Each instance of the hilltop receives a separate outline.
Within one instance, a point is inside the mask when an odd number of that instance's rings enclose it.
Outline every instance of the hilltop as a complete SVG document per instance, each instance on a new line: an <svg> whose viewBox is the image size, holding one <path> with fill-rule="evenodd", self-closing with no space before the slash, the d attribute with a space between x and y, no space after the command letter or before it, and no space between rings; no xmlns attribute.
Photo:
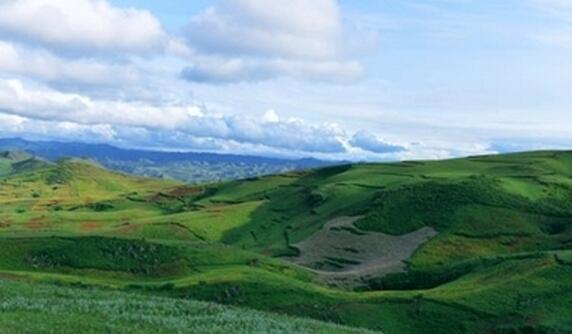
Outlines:
<svg viewBox="0 0 572 334"><path fill-rule="evenodd" d="M101 289L120 289L137 295L209 301L305 317L391 333L518 333L522 332L557 333L572 331L570 319L572 282L572 152L553 151L476 157L439 161L347 165L252 178L245 180L192 186L172 181L142 178L111 172L86 161L68 160L47 164L23 173L9 174L0 183L0 246L3 250L0 266L0 276L13 281L68 284Z"/></svg>
<svg viewBox="0 0 572 334"><path fill-rule="evenodd" d="M12 175L20 173L31 172L51 165L51 163L45 160L38 157L32 155L23 151L16 150L12 151L0 151L0 177Z"/></svg>

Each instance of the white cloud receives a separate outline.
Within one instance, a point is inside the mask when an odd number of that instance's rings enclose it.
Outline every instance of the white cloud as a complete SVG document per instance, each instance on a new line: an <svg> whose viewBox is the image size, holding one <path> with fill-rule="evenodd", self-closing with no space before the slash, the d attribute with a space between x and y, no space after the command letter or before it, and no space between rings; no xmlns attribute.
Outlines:
<svg viewBox="0 0 572 334"><path fill-rule="evenodd" d="M114 140L116 133L111 125L106 124L96 125L83 125L71 122L58 122L35 120L15 115L4 114L0 113L0 131L3 137L8 136L21 136L33 139L62 139L94 142L105 142Z"/></svg>
<svg viewBox="0 0 572 334"><path fill-rule="evenodd" d="M193 18L188 29L188 36L193 46L202 51L209 53L232 55L236 54L258 56L303 58L308 59L328 60L340 57L343 52L342 29L339 9L335 0L293 0L286 2L278 0L226 0L216 6L208 9Z"/></svg>
<svg viewBox="0 0 572 334"><path fill-rule="evenodd" d="M140 75L137 70L129 66L124 66L107 64L94 59L66 59L58 57L44 50L31 48L22 47L6 42L0 40L0 72L13 75L26 76L34 79L56 84L67 85L94 85L117 86L134 83L141 79Z"/></svg>
<svg viewBox="0 0 572 334"><path fill-rule="evenodd" d="M16 136L34 140L48 140L77 141L95 143L107 143L124 146L132 147L178 150L202 150L215 151L224 150L226 146L220 141L208 138L195 138L191 135L176 131L156 131L138 127L115 126L108 124L87 125L70 122L37 120L19 116L0 113L0 132L2 137Z"/></svg>
<svg viewBox="0 0 572 334"><path fill-rule="evenodd" d="M369 132L363 130L358 132L351 138L350 143L353 147L356 147L366 151L368 151L380 154L385 154L402 152L406 150L406 148L402 146L396 145L379 138L375 135Z"/></svg>
<svg viewBox="0 0 572 334"><path fill-rule="evenodd" d="M0 4L0 35L26 40L31 43L50 46L70 51L86 52L86 50L112 52L151 52L164 48L168 42L168 38L157 19L149 11L136 9L114 7L105 0L2 0Z"/></svg>
<svg viewBox="0 0 572 334"><path fill-rule="evenodd" d="M461 156L494 153L499 147L492 147L490 143L484 142L480 144L473 142L456 142L452 145L436 142L424 144L417 143L408 145L407 150L398 152L381 154L352 148L348 151L332 152L307 152L274 145L267 145L228 139L204 137L199 137L187 131L154 129L136 126L125 126L102 123L98 124L81 124L71 121L41 120L15 115L4 114L0 112L0 137L21 137L33 140L52 140L106 143L136 148L167 150L175 150L214 151L224 153L261 155L296 158L305 157L310 153L315 157L323 159L383 161L422 159L443 159ZM537 141L534 147L562 147L554 143L539 145ZM344 132L332 128L328 130L340 137L345 137ZM290 122L301 122L298 120L290 120ZM534 146L527 146L528 150Z"/></svg>
<svg viewBox="0 0 572 334"><path fill-rule="evenodd" d="M263 117L263 121L267 123L276 123L280 121L280 118L276 111L272 109L270 109L265 113Z"/></svg>
<svg viewBox="0 0 572 334"><path fill-rule="evenodd" d="M336 81L341 83L354 80L360 76L362 72L362 67L360 63L356 61L320 61L320 62L301 60L271 59L244 59L238 58L226 59L218 57L212 57L202 58L195 66L187 67L182 73L182 77L190 81L206 83L228 83L237 82L260 81L266 80L278 77L289 77L302 80L306 79L320 81Z"/></svg>
<svg viewBox="0 0 572 334"><path fill-rule="evenodd" d="M160 23L149 11L115 6L108 0L0 0L0 77L35 81L66 92L80 92L93 97L153 101L173 100L187 93L188 84L180 78L181 69L188 64L187 60L191 52L181 37L167 35Z"/></svg>
<svg viewBox="0 0 572 334"><path fill-rule="evenodd" d="M296 0L285 2L277 0L225 0L192 18L187 31L187 39L190 46L195 52L192 58L194 65L183 71L183 77L190 81L217 83L224 83L240 81L260 81L282 76L300 79L348 81L356 79L362 72L362 68L358 61L350 59L349 44L346 40L339 7L336 0Z"/></svg>
<svg viewBox="0 0 572 334"><path fill-rule="evenodd" d="M73 123L83 126L92 126L111 125L115 127L130 127L143 128L156 134L172 132L182 138L192 137L207 140L221 140L303 152L342 153L345 149L339 137L342 133L336 128L328 125L318 126L310 125L300 120L289 120L270 123L264 121L264 118L241 115L222 116L207 114L195 105L153 105L140 102L132 102L97 100L78 94L63 93L41 87L30 87L17 80L0 80L0 112L37 120L65 123Z"/></svg>

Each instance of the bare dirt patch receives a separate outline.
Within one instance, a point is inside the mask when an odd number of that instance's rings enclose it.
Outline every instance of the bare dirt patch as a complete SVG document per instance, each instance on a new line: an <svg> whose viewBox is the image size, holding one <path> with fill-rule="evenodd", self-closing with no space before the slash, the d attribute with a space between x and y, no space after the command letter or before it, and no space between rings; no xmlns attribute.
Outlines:
<svg viewBox="0 0 572 334"><path fill-rule="evenodd" d="M123 222L122 224L118 225L116 229L115 228L115 233L122 235L128 235L134 233L142 228L142 225L135 224L128 222Z"/></svg>
<svg viewBox="0 0 572 334"><path fill-rule="evenodd" d="M46 218L45 216L39 216L41 217L36 217L28 221L25 225L26 228L32 230L38 230L43 229L48 227L48 224L45 222Z"/></svg>
<svg viewBox="0 0 572 334"><path fill-rule="evenodd" d="M183 197L190 195L195 195L200 193L204 190L203 189L199 187L194 187L182 186L176 188L170 192L169 193L170 196L178 198Z"/></svg>
<svg viewBox="0 0 572 334"><path fill-rule="evenodd" d="M330 284L353 286L366 279L391 273L404 271L406 265L405 261L411 257L416 249L438 233L433 229L426 227L414 232L400 236L396 236L375 232L367 232L359 229L353 225L360 217L341 217L330 221L318 232L311 237L299 243L292 245L300 250L300 256L287 259L292 262L310 268L317 273L320 279Z"/></svg>
<svg viewBox="0 0 572 334"><path fill-rule="evenodd" d="M82 222L80 226L80 230L84 232L88 231L92 231L100 228L103 224L99 222Z"/></svg>
<svg viewBox="0 0 572 334"><path fill-rule="evenodd" d="M8 218L0 218L0 229L9 228L12 224L13 223L12 219Z"/></svg>

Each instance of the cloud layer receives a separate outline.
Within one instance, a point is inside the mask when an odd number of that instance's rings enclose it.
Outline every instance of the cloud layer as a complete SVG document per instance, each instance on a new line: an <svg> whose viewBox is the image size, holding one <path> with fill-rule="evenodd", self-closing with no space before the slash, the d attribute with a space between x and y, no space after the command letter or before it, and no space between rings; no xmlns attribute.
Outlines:
<svg viewBox="0 0 572 334"><path fill-rule="evenodd" d="M572 11L568 0L511 0L494 5L478 2L439 1L433 4L370 2L354 2L338 0L219 0L206 9L182 2L167 5L195 8L191 13L157 13L166 2L153 3L154 12L141 8L124 8L113 0L0 0L0 135L69 140L101 141L130 146L243 153L354 159L392 159L439 158L488 152L501 146L490 145L500 133L508 138L522 138L536 131L562 138L572 135L567 124L570 107ZM527 23L506 14L519 9L515 14L527 13ZM181 24L158 20L175 14ZM382 52L375 51L379 35Z"/></svg>
<svg viewBox="0 0 572 334"><path fill-rule="evenodd" d="M218 83L224 83L242 81L259 81L282 76L292 77L300 79L350 81L360 76L362 69L360 63L348 57L349 51L344 32L339 6L335 0L319 0L311 1L297 0L286 2L274 0L267 1L253 0L225 0L192 18L187 30L187 40L190 46L196 53L194 58L196 63L183 71L183 77L191 81Z"/></svg>
<svg viewBox="0 0 572 334"><path fill-rule="evenodd" d="M80 129L86 126L104 127L109 129L108 133L112 135L115 128L137 128L156 132L166 136L171 133L172 137L197 138L204 140L218 140L264 146L271 148L303 152L326 153L344 153L345 149L340 138L346 135L341 130L332 126L316 126L308 124L301 120L291 119L287 120L259 118L243 115L231 115L231 116L207 114L197 105L167 105L155 106L138 102L124 102L97 100L78 94L63 93L44 88L29 88L17 80L0 80L0 112L25 118L69 124L77 124Z"/></svg>
<svg viewBox="0 0 572 334"><path fill-rule="evenodd" d="M106 0L3 0L0 4L0 35L26 40L32 43L49 46L59 50L74 51L83 53L87 50L113 52L149 52L158 50L165 45L167 38L159 22L150 12L143 10L118 8L110 5Z"/></svg>
<svg viewBox="0 0 572 334"><path fill-rule="evenodd" d="M402 146L389 143L384 140L379 138L375 135L369 132L363 130L358 132L351 138L350 143L352 146L368 151L382 154L403 152L407 149Z"/></svg>
<svg viewBox="0 0 572 334"><path fill-rule="evenodd" d="M249 110L222 113L208 109L180 94L165 94L165 87L171 87L172 92L181 91L180 77L192 82L222 83L262 81L284 76L300 80L347 81L357 78L362 70L360 62L349 58L339 6L335 0L293 1L285 5L283 1L241 0L224 0L190 18L184 36L169 35L158 20L147 10L114 6L106 0L5 0L0 2L0 116L3 134L21 134L35 137L101 140L136 145L191 149L288 152L299 154L344 154L351 148L350 139L344 130L333 124L311 124L299 118L282 119L273 111L261 117Z"/></svg>

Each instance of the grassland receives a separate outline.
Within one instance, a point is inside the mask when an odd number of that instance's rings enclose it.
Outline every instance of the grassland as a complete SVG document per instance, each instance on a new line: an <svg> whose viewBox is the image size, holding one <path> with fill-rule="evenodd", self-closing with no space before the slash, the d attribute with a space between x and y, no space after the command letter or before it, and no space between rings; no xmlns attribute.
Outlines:
<svg viewBox="0 0 572 334"><path fill-rule="evenodd" d="M91 288L78 288L29 283L0 281L0 321L2 332L11 333L168 333L262 333L277 334L284 333L365 334L373 332L324 323L313 320L301 319L223 306L216 304L160 297L117 291L107 291Z"/></svg>
<svg viewBox="0 0 572 334"><path fill-rule="evenodd" d="M126 296L162 303L190 303L201 300L305 317L390 333L572 333L572 152L534 152L518 154L468 158L444 161L349 165L217 184L194 186L111 173L89 162L69 159L52 165L23 154L6 154L0 157L0 278L4 279L1 297L14 287L13 299L21 295L36 299L30 291L37 285L42 299L51 294L93 294L122 299ZM375 257L384 248L366 247L372 235L381 234L398 238L427 228L437 235L419 246L393 273L365 271L342 288L334 282L324 282L314 268L300 266L292 261L304 251L299 245L320 235L325 250L338 244L335 231L325 231L329 222L341 217L357 217L352 226L344 226L344 233L353 233L352 242L362 246L336 249L334 262L341 265L367 266L358 259ZM82 318L95 331L102 331L105 312L90 318L71 309L69 317L60 320L72 324ZM15 328L26 310L9 308L4 309L13 316L0 317L0 328ZM180 316L161 311L152 317L173 319ZM292 332L292 327L276 327L278 331ZM155 330L153 325L144 322L147 330ZM48 310L37 317L50 317Z"/></svg>

